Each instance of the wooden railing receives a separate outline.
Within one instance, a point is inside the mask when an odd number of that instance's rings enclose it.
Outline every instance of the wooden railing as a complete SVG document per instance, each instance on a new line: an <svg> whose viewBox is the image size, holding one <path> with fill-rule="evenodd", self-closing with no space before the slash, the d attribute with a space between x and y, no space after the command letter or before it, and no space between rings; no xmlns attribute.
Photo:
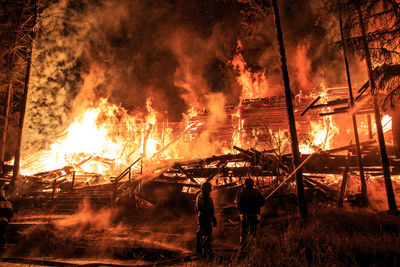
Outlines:
<svg viewBox="0 0 400 267"><path fill-rule="evenodd" d="M59 185L67 181L66 176L72 174L72 179L71 190L72 192L75 180L75 171L71 171L73 172L69 172L59 177L53 179L52 182L52 192L51 197L54 198L56 189L58 185Z"/></svg>
<svg viewBox="0 0 400 267"><path fill-rule="evenodd" d="M118 189L119 182L125 177L128 175L128 179L131 180L132 174L132 167L140 161L141 163L140 173L141 175L143 170L142 168L143 158L141 157L135 161L128 167L119 175L115 178L114 182L114 186L113 201L114 202L116 198Z"/></svg>

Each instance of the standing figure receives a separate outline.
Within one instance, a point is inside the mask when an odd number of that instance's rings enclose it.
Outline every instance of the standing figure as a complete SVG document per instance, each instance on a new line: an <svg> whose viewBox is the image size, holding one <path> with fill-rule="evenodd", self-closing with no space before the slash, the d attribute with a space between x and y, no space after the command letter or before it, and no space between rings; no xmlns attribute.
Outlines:
<svg viewBox="0 0 400 267"><path fill-rule="evenodd" d="M0 249L3 249L7 247L6 231L10 220L13 216L13 211L11 202L10 202L6 199L5 194L3 189L0 189Z"/></svg>
<svg viewBox="0 0 400 267"><path fill-rule="evenodd" d="M198 196L196 200L196 208L198 219L198 230L196 234L196 254L201 257L212 256L212 226L216 227L217 223L216 218L214 214L214 208L213 201L210 195L212 186L209 182L204 182L201 187L201 192Z"/></svg>
<svg viewBox="0 0 400 267"><path fill-rule="evenodd" d="M260 191L254 188L254 181L250 178L245 179L245 187L238 193L237 200L237 207L239 211L240 215L241 223L241 232L240 241L241 247L245 247L247 244L247 240L249 236L252 238L256 235L257 224L259 223L260 209L265 204L265 200Z"/></svg>

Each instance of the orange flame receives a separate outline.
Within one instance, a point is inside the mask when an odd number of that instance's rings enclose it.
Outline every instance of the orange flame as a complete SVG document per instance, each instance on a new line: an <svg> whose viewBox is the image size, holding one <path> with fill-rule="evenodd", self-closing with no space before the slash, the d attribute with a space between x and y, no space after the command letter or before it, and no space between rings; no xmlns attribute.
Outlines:
<svg viewBox="0 0 400 267"><path fill-rule="evenodd" d="M126 110L121 107L108 103L107 99L101 99L97 106L86 109L82 114L78 115L58 140L53 143L47 151L42 151L25 158L21 163L21 173L26 174L30 174L62 168L66 166L72 166L84 172L107 173L112 173L114 169L120 166L125 166L137 158L144 155L148 158L155 154L161 147L161 137L158 133L157 128L157 114L151 105L151 99L148 99L146 105L148 113L144 121L140 116L135 117L128 114ZM165 150L162 154L166 155L169 151ZM170 132L168 129L164 132Z"/></svg>
<svg viewBox="0 0 400 267"><path fill-rule="evenodd" d="M241 100L251 98L259 98L266 97L269 87L267 80L265 76L265 71L263 71L252 73L247 66L247 64L244 59L241 53L242 45L240 41L238 41L236 52L236 54L231 62L230 62L234 69L238 71L239 75L237 78L238 83L242 86L241 96Z"/></svg>
<svg viewBox="0 0 400 267"><path fill-rule="evenodd" d="M312 121L310 122L311 130L310 136L312 140L308 142L299 145L300 152L304 154L311 154L319 149L323 150L327 150L331 148L331 141L334 136L339 133L339 128L334 124L332 116L324 116L322 122L316 122ZM327 88L322 82L321 87L322 91L320 95L321 98L326 101L327 95L328 95ZM329 111L332 109L329 107L325 110Z"/></svg>
<svg viewBox="0 0 400 267"><path fill-rule="evenodd" d="M392 128L392 119L389 115L385 115L381 120L383 130L385 133L391 130Z"/></svg>

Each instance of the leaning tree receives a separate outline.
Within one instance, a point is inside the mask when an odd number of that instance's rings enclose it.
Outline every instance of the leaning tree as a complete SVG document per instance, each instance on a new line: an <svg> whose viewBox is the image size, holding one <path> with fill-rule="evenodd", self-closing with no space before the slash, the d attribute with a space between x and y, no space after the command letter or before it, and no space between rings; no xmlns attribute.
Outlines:
<svg viewBox="0 0 400 267"><path fill-rule="evenodd" d="M372 72L375 83L375 88L376 92L370 92L380 95L379 101L380 107L387 111L392 117L393 136L396 153L400 156L400 105L398 104L400 99L400 2L393 0L375 0L371 1L361 0L350 0L346 1L338 0L333 0L328 2L327 9L328 13L336 15L335 13L341 12L344 20L344 27L345 39L337 44L344 45L352 52L357 53L365 58L365 47L364 40L367 41L372 67ZM360 17L362 18L365 32L365 40L360 28Z"/></svg>
<svg viewBox="0 0 400 267"><path fill-rule="evenodd" d="M376 122L382 166L383 171L388 194L389 208L392 210L397 209L392 190L389 166L380 115L380 110L383 108L392 115L393 121L393 133L395 145L400 156L400 105L397 104L399 99L400 85L400 51L399 47L400 25L400 2L393 0L326 0L321 10L322 17L334 24L337 20L340 12L344 22L343 39L336 43L346 47L348 52L361 55L366 60L369 79L368 83L370 89L368 92L372 97ZM249 25L246 29L252 29L253 22L260 19L260 14L265 15L265 12L271 4L269 0L241 0L248 4L247 19L244 24ZM366 186L362 194L366 196Z"/></svg>
<svg viewBox="0 0 400 267"><path fill-rule="evenodd" d="M399 43L400 27L399 4L394 1L382 0L364 1L366 0L331 0L327 2L325 13L328 17L339 14L340 27L342 37L339 43L343 48L343 51L350 50L361 55L365 60L367 69L368 79L367 86L363 87L369 89L373 106L381 160L384 179L388 198L389 210L397 210L391 179L390 169L381 121L381 108L389 109L394 122L398 120L400 111L397 102L400 89L399 84L400 71L399 60ZM394 136L395 146L399 149L399 138L400 129L397 123L392 123ZM344 20L344 27L341 25Z"/></svg>

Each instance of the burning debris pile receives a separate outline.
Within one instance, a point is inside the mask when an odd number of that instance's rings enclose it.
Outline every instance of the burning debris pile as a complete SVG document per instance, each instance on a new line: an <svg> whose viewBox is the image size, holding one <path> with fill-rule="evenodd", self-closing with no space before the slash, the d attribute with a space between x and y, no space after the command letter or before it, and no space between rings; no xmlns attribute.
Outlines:
<svg viewBox="0 0 400 267"><path fill-rule="evenodd" d="M308 26L315 16L311 2L300 5L288 2L294 9L307 12L309 16L285 14L287 19L295 18L302 31L288 28L289 50L293 55L288 65L295 74L292 82L297 88L284 97L276 62L278 57L269 41L272 21L263 23L253 39L238 38L237 33L244 22L239 20L241 13L249 14L255 11L245 4L234 1L226 8L213 8L225 1L198 3L190 1L178 1L169 5L122 1L115 3L111 1L84 1L81 6L66 0L48 2L39 10L36 1L27 3L42 20L41 40L35 44L29 59L36 67L31 76L31 88L27 97L27 120L18 128L21 135L24 127L22 158L8 156L2 173L6 180L11 177L9 166L17 166L13 174L18 196L22 198L48 198L60 201L69 194L78 199L88 195L97 202L100 192L114 204L127 196L138 205L156 205L164 195L160 190L176 196L184 194L193 198L200 184L206 180L212 180L216 188L235 188L240 186L244 177L253 177L266 196L293 174L291 141L285 100L293 98L295 126L298 130L299 145L307 187L320 191L332 198L336 193L327 187L327 176L357 176L365 172L357 170L356 148L348 142L354 138L350 113L359 115L361 151L367 178L381 175L374 136L373 120L370 115L372 108L366 96L370 91L368 82L356 92L355 105L350 104L348 86L328 88L325 83L334 84L344 81L344 74L337 60L324 60L327 56L335 58L338 50L322 39L333 41L327 25L319 24L308 34ZM389 146L391 174L399 175L399 160ZM391 119L388 115L383 118L387 140L391 140ZM199 11L205 18L190 15L193 10ZM110 19L110 13L119 15L117 19ZM209 10L221 10L211 16ZM293 189L293 183L286 183L288 189ZM306 35L299 39L299 31ZM51 17L55 12L61 17ZM35 29L31 25L33 38ZM331 81L323 82L329 76Z"/></svg>
<svg viewBox="0 0 400 267"><path fill-rule="evenodd" d="M106 98L101 101L99 107L89 109L67 129L63 137L52 146L52 150L32 155L24 161L23 170L26 174L18 184L19 197L45 200L45 204L35 205L42 208L46 205L56 210L72 212L85 197L95 206L101 207L117 203L143 207L171 203L175 205L191 205L203 181L211 181L227 202L233 204L235 195L245 178L251 177L268 198L271 193L293 194L295 186L286 179L294 173L288 137L288 121L282 114L285 110L283 97L244 99L238 107L228 106L222 110L224 119L213 123L214 110L191 113L186 122L170 123L165 117L160 123L149 99L148 106L149 115L142 121L131 116L120 107L108 104ZM301 157L306 189L326 199L334 200L338 199L341 179L345 176L359 177L355 145L348 144L332 148L334 144L342 144L343 138L350 130L339 134L339 130L349 128L350 122L348 116L335 114L339 110L329 111L331 106L348 104L345 88L328 88L320 95L296 96L295 101L301 140ZM367 136L374 130L367 128L360 133L363 138L361 149L366 177L382 177L376 142ZM392 175L400 175L400 160L389 149ZM359 193L356 185L354 191L348 194L348 199L355 199ZM214 149L203 149L204 144L214 145ZM53 170L33 172L54 166ZM200 157L211 152L214 156ZM277 191L283 184L285 189ZM391 129L386 126L388 135Z"/></svg>

